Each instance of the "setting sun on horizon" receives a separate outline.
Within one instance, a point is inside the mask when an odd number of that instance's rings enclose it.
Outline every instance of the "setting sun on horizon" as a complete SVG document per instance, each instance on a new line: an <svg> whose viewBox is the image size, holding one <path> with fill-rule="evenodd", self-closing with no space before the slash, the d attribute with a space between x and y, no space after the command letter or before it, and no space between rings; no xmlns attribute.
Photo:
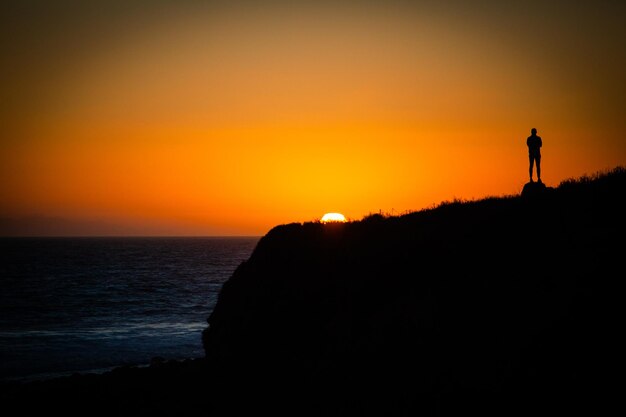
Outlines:
<svg viewBox="0 0 626 417"><path fill-rule="evenodd" d="M9 9L0 20L7 31L0 44L4 63L0 78L4 98L0 107L0 235L261 235L277 224L312 221L327 211L330 202L356 220L372 212L401 212L417 210L454 198L470 199L519 193L529 176L526 140L534 126L543 139L542 180L554 186L562 180L626 164L625 82L624 6L616 4L584 5L554 2L485 2L472 6L459 1L442 6L437 2L347 2L340 7L329 2L270 2L262 8L251 2L129 2L126 8L100 0L89 5L37 2Z"/></svg>
<svg viewBox="0 0 626 417"><path fill-rule="evenodd" d="M344 215L340 213L331 212L323 215L321 219L322 224L323 223L342 223L347 221Z"/></svg>

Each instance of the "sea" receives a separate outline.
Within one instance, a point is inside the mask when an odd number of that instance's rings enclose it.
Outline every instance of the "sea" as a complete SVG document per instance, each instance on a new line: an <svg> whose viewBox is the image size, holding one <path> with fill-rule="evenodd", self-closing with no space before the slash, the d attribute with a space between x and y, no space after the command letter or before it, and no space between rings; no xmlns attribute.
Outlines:
<svg viewBox="0 0 626 417"><path fill-rule="evenodd" d="M216 303L222 286L240 264L250 256L260 237L84 237L80 238L0 238L0 381L44 379L77 373L98 373L120 366L144 366L156 357L179 360L204 357L201 334Z"/></svg>

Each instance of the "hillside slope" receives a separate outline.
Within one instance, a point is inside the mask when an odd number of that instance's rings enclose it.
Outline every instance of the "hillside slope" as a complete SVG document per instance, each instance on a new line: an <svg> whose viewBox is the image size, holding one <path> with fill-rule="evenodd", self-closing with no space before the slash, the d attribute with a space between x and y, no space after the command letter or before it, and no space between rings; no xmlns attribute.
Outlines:
<svg viewBox="0 0 626 417"><path fill-rule="evenodd" d="M626 170L619 168L609 173L565 182L555 189L548 188L516 197L492 198L474 202L444 204L437 208L397 217L371 216L360 221L343 224L306 223L278 226L262 238L250 259L241 265L224 287L203 337L208 361L216 364L223 382L220 398L233 410L266 407L274 412L298 410L298 414L356 415L454 414L471 410L495 414L596 411L607 405L617 389L609 379L617 365L623 276Z"/></svg>

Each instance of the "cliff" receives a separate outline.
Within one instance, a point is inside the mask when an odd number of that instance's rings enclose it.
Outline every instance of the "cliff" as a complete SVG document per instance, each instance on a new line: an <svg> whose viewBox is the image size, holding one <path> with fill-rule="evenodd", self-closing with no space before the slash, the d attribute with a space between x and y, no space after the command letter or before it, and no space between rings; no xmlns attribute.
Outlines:
<svg viewBox="0 0 626 417"><path fill-rule="evenodd" d="M224 379L224 398L246 398L246 404L320 415L356 415L455 414L472 410L484 413L597 411L608 403L613 388L609 378L617 361L617 333L623 269L626 170L619 168L611 172L561 183L557 188L535 187L524 195L444 204L432 209L396 217L374 215L357 222L342 224L307 223L278 226L262 238L250 259L242 264L223 288L203 339L208 360L218 364Z"/></svg>

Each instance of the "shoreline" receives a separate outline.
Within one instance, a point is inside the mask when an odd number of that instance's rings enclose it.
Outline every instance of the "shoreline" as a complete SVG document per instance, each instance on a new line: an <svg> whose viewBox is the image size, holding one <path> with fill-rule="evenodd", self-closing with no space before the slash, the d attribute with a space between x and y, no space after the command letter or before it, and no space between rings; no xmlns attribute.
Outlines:
<svg viewBox="0 0 626 417"><path fill-rule="evenodd" d="M163 364L170 364L183 363L187 361L204 360L204 357L191 358L173 358L169 359L158 356L150 359L150 361L136 364L123 364L77 371L41 372L24 376L9 376L0 378L0 386L14 384L42 383L67 378L88 376L86 377L97 376L101 376L111 372L115 372L121 369L143 369L162 365Z"/></svg>
<svg viewBox="0 0 626 417"><path fill-rule="evenodd" d="M155 359L148 366L122 366L100 373L76 373L49 379L17 382L0 382L0 401L9 409L19 409L24 414L53 410L62 410L64 415L82 415L94 413L93 411L126 415L131 411L141 414L166 412L176 413L182 410L185 415L194 415L201 409L202 393L208 383L218 386L215 376L210 372L205 359L165 360Z"/></svg>

